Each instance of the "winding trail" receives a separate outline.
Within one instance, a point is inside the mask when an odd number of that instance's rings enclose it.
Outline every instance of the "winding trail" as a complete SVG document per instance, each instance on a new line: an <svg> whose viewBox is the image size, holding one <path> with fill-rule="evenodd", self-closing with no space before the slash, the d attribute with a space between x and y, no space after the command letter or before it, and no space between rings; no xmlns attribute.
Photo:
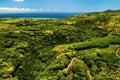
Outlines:
<svg viewBox="0 0 120 80"><path fill-rule="evenodd" d="M93 78L89 69L89 68L83 60L82 60L86 69L87 69L87 73L89 77L89 80L93 80Z"/></svg>
<svg viewBox="0 0 120 80"><path fill-rule="evenodd" d="M81 62L80 61L79 59L75 57L74 59L73 57L69 64L67 68L67 70L70 70L72 67L73 63L75 63L77 61ZM89 79L89 80L93 80L93 78L90 72L89 68L83 60L81 60L84 64L85 68L86 68Z"/></svg>
<svg viewBox="0 0 120 80"><path fill-rule="evenodd" d="M120 50L120 48L117 48L115 52L115 55L118 56L120 55L118 54Z"/></svg>
<svg viewBox="0 0 120 80"><path fill-rule="evenodd" d="M71 66L72 68L73 63L74 63L79 60L76 58L72 58L72 59L67 67L67 70L70 70Z"/></svg>

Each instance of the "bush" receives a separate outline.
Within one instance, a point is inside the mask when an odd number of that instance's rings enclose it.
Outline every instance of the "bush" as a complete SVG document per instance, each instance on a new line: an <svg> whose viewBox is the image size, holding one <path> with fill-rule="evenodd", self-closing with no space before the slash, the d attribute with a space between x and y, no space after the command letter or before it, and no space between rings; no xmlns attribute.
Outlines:
<svg viewBox="0 0 120 80"><path fill-rule="evenodd" d="M100 48L104 48L108 46L109 46L109 41L106 39L102 38L99 38L95 39L91 41L87 42L83 42L73 46L73 49L77 50L81 50L86 49L100 47Z"/></svg>
<svg viewBox="0 0 120 80"><path fill-rule="evenodd" d="M109 46L111 44L120 44L120 37L114 37L108 38L110 37L107 37L103 38L97 38L93 40L87 42L83 42L73 45L74 46L69 48L71 49L78 50L81 50L93 48L105 48Z"/></svg>
<svg viewBox="0 0 120 80"><path fill-rule="evenodd" d="M103 48L110 46L109 45L109 41L105 38L98 38L92 41L91 42L91 47L94 48L98 47Z"/></svg>
<svg viewBox="0 0 120 80"><path fill-rule="evenodd" d="M113 44L120 44L120 37L113 37L109 39L110 43Z"/></svg>

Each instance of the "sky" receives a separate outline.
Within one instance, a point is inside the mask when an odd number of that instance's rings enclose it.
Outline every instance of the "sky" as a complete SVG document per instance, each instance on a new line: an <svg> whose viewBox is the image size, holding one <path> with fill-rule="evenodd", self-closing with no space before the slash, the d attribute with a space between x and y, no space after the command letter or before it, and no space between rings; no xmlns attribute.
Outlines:
<svg viewBox="0 0 120 80"><path fill-rule="evenodd" d="M0 0L0 13L5 12L93 12L100 11L109 10L107 9L115 10L120 9L120 0Z"/></svg>

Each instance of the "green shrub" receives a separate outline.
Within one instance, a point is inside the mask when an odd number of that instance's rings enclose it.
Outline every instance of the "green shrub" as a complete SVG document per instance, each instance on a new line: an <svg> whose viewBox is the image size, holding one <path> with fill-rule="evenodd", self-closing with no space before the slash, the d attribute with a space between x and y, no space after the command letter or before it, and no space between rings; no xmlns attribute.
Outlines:
<svg viewBox="0 0 120 80"><path fill-rule="evenodd" d="M88 49L91 48L95 48L99 47L100 48L104 48L108 46L109 46L109 41L107 39L103 38L99 38L92 40L93 41L79 43L73 46L73 49L78 50Z"/></svg>
<svg viewBox="0 0 120 80"><path fill-rule="evenodd" d="M107 37L103 38L95 38L90 41L84 42L79 43L74 45L73 43L73 47L70 47L70 49L79 50L81 50L93 48L105 48L109 46L111 44L120 44L120 37L114 37L110 38L112 37L108 38L110 37Z"/></svg>
<svg viewBox="0 0 120 80"><path fill-rule="evenodd" d="M91 47L94 48L98 47L103 48L110 46L109 45L109 41L105 38L98 38L92 41L91 42Z"/></svg>
<svg viewBox="0 0 120 80"><path fill-rule="evenodd" d="M117 37L113 37L109 39L110 43L113 44L120 44L120 37L118 36L119 37L115 36Z"/></svg>

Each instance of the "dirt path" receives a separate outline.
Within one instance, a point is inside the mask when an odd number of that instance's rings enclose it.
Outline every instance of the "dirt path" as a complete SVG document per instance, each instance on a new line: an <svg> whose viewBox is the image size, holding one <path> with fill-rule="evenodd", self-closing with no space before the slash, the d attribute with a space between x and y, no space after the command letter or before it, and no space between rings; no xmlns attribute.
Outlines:
<svg viewBox="0 0 120 80"><path fill-rule="evenodd" d="M72 67L73 63L75 63L77 61L81 62L80 61L79 59L75 57L74 59L73 57L69 64L67 68L67 70L70 70ZM84 64L85 68L86 68L89 79L89 80L93 80L93 78L90 72L89 68L83 60L82 61Z"/></svg>
<svg viewBox="0 0 120 80"><path fill-rule="evenodd" d="M117 50L116 48L115 55L118 56L120 55L118 54L120 50L120 48L118 48Z"/></svg>
<svg viewBox="0 0 120 80"><path fill-rule="evenodd" d="M89 75L89 80L93 80L93 78L90 72L89 68L83 60L82 60L87 71L88 77Z"/></svg>
<svg viewBox="0 0 120 80"><path fill-rule="evenodd" d="M67 67L67 70L70 70L71 66L72 68L73 63L74 63L79 60L76 58L72 58L72 59Z"/></svg>

